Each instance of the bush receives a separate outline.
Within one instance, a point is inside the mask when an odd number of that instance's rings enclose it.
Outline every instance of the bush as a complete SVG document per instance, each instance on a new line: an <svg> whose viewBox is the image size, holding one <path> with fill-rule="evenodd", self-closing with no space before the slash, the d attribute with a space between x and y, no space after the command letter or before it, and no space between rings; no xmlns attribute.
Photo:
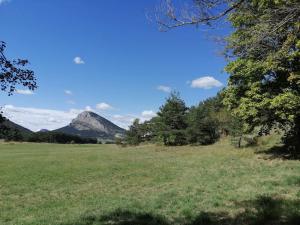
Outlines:
<svg viewBox="0 0 300 225"><path fill-rule="evenodd" d="M256 136L245 136L244 139L246 143L246 146L257 146L258 144L258 137Z"/></svg>
<svg viewBox="0 0 300 225"><path fill-rule="evenodd" d="M170 130L172 131L167 131L162 133L162 135L163 143L168 146L177 146L186 145L187 143L186 134L185 130Z"/></svg>
<svg viewBox="0 0 300 225"><path fill-rule="evenodd" d="M116 137L115 140L115 144L122 147L126 147L126 144L122 138L118 137Z"/></svg>

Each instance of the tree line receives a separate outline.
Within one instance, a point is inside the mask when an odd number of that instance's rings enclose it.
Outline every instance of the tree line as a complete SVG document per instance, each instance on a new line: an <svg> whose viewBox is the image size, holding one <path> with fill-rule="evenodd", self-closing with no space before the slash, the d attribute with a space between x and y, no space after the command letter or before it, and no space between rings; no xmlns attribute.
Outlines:
<svg viewBox="0 0 300 225"><path fill-rule="evenodd" d="M199 145L206 145L215 143L221 136L226 136L231 135L232 139L237 138L239 141L238 145L239 145L242 137L241 126L242 128L242 122L231 114L226 108L223 103L224 97L224 92L220 91L216 96L200 102L197 106L187 107L184 101L180 97L179 92L174 92L167 98L165 103L160 108L156 116L150 120L142 123L137 119L132 124L126 134L125 143L132 145L137 145L143 142L148 142L161 143L168 146L174 146L190 144Z"/></svg>
<svg viewBox="0 0 300 225"><path fill-rule="evenodd" d="M224 92L223 103L235 120L230 125L239 127L235 132L244 134L253 133L260 135L268 134L275 128L279 128L283 133L283 142L286 146L288 151L300 151L300 0L198 0L185 2L182 6L180 1L170 0L162 0L155 17L160 28L164 31L182 26L193 25L197 27L202 26L213 28L219 25L220 20L226 20L231 24L232 30L229 36L223 39L226 44L224 55L228 61L225 71L229 74L228 84ZM171 132L164 136L167 144L169 139L182 137L183 130L175 128L174 132L179 134L169 136Z"/></svg>

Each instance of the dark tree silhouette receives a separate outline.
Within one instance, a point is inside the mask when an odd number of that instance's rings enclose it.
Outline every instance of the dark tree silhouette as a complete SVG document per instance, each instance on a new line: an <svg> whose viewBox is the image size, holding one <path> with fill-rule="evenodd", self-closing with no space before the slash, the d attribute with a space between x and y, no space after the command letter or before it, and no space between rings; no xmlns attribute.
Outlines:
<svg viewBox="0 0 300 225"><path fill-rule="evenodd" d="M6 47L6 43L0 40L0 87L1 91L7 92L11 96L15 91L18 85L26 87L30 90L35 90L37 87L36 78L34 72L31 70L24 68L29 62L28 60L24 59L16 59L10 60L6 57L4 52ZM0 134L7 130L6 126L2 125L5 119L2 115L1 109L0 111Z"/></svg>
<svg viewBox="0 0 300 225"><path fill-rule="evenodd" d="M37 87L36 78L34 72L31 70L24 68L29 62L28 60L24 59L15 59L11 60L7 59L7 58L4 53L6 47L6 43L2 41L0 41L0 85L1 91L7 92L9 94L7 95L12 95L15 91L17 86L20 85L26 87L30 90L35 90Z"/></svg>

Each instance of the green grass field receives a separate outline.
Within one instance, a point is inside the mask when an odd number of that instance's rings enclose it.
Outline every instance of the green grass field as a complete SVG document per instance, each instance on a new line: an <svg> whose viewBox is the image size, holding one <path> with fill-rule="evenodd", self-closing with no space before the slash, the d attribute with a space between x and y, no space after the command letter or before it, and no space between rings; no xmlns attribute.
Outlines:
<svg viewBox="0 0 300 225"><path fill-rule="evenodd" d="M114 145L67 145L45 144L26 144L0 143L0 224L19 225L35 224L84 225L104 224L125 225L182 224L186 225L207 224L264 224L268 225L287 224L295 225L300 223L300 162L296 160L268 159L262 154L255 154L254 149L233 149L226 140L211 146L195 147L170 147L148 146L121 148Z"/></svg>

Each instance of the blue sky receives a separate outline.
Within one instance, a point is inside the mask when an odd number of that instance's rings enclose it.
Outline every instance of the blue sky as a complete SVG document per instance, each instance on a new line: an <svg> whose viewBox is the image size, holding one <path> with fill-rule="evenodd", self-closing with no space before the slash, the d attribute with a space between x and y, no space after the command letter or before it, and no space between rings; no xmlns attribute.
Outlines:
<svg viewBox="0 0 300 225"><path fill-rule="evenodd" d="M39 88L32 94L20 87L18 92L9 97L4 93L0 93L0 103L3 107L7 117L31 129L36 130L43 128L53 129L66 124L79 112L85 109L93 110L125 128L135 116L146 119L155 113L168 95L169 90L178 90L188 106L197 104L207 97L214 96L221 87L220 83L226 86L227 74L222 71L226 63L222 56L217 55L220 47L207 36L218 34L225 34L230 30L225 28L207 32L193 27L187 27L165 32L158 31L157 25L145 17L159 1L153 0L133 0L129 1L115 0L45 0L41 1L31 0L0 0L1 39L7 43L6 55L10 58L28 58L37 77ZM36 122L34 125L29 117L23 117L27 113L34 118ZM49 123L39 121L51 117ZM58 116L60 112L63 116Z"/></svg>

